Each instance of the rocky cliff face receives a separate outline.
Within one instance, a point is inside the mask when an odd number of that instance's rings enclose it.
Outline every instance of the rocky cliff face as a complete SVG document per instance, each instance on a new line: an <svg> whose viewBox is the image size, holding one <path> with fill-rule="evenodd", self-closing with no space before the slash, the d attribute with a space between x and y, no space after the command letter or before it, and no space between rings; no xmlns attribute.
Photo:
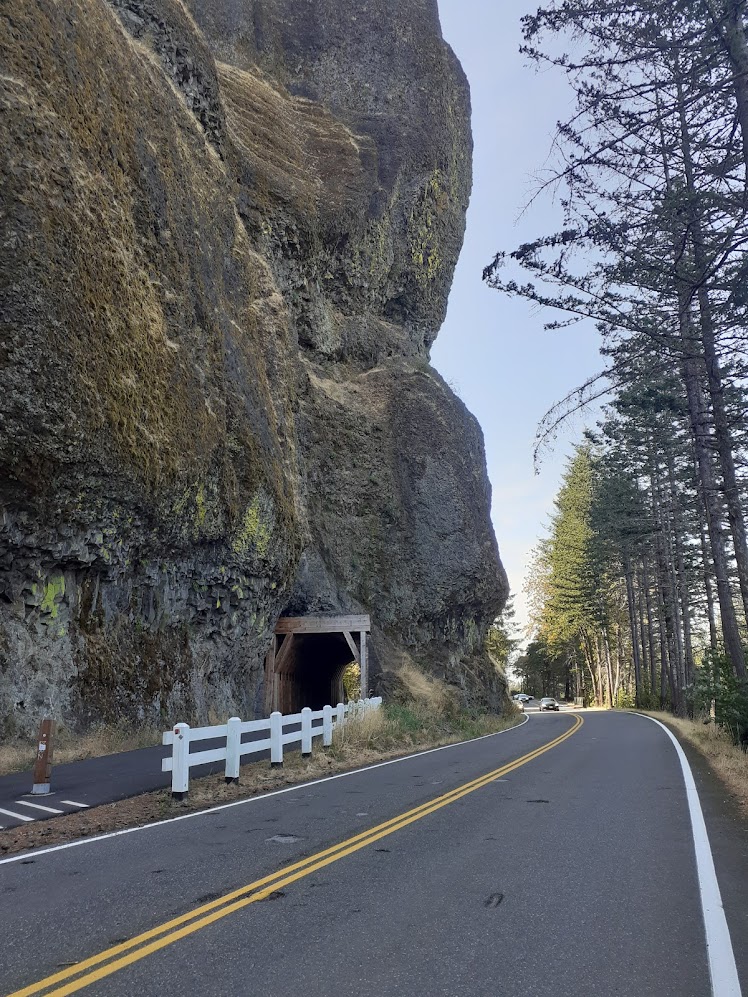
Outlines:
<svg viewBox="0 0 748 997"><path fill-rule="evenodd" d="M371 612L375 672L403 654L462 688L466 697L497 703L502 689L481 647L485 629L503 603L506 585L489 519L489 492L479 426L428 363L428 350L442 321L462 236L470 183L469 103L466 81L440 33L435 0L361 0L66 0L20 0L0 13L0 103L5 132L0 148L2 269L0 291L0 723L6 732L34 723L45 704L80 726L96 719L195 716L261 709L264 655L281 611Z"/></svg>

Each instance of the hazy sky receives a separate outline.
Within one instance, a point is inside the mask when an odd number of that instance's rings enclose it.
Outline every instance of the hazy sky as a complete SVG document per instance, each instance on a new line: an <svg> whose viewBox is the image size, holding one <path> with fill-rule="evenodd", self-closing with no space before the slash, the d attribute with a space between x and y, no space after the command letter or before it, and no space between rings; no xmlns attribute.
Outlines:
<svg viewBox="0 0 748 997"><path fill-rule="evenodd" d="M482 270L499 249L512 249L521 242L555 228L554 206L546 200L518 218L533 188L533 178L547 160L555 122L565 116L571 104L558 73L539 73L519 55L521 15L534 9L530 0L438 0L444 36L458 55L470 82L473 108L474 184L465 242L451 294L447 319L432 350L432 361L479 420L485 436L488 470L493 490L493 521L502 557L514 594L519 619L524 620L523 580L529 553L547 522L571 440L577 439L582 428L578 423L543 463L538 477L533 472L532 445L536 427L545 410L601 366L595 331L575 328L554 332L543 331L543 316L528 303L510 300L482 285Z"/></svg>

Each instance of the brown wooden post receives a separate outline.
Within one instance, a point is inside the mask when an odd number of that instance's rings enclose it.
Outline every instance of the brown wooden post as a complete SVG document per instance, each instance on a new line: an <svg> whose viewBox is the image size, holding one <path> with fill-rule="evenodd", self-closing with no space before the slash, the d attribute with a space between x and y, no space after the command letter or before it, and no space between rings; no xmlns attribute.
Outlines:
<svg viewBox="0 0 748 997"><path fill-rule="evenodd" d="M274 633L270 647L265 658L265 708L267 715L277 708L277 678L275 670L275 657L276 651L277 637Z"/></svg>
<svg viewBox="0 0 748 997"><path fill-rule="evenodd" d="M53 749L54 721L49 718L44 718L41 723L39 733L37 747L37 753L33 771L33 778L32 795L45 795L50 793Z"/></svg>
<svg viewBox="0 0 748 997"><path fill-rule="evenodd" d="M368 664L368 660L366 642L366 632L362 630L360 633L360 672L361 698L365 699L369 697L369 687Z"/></svg>

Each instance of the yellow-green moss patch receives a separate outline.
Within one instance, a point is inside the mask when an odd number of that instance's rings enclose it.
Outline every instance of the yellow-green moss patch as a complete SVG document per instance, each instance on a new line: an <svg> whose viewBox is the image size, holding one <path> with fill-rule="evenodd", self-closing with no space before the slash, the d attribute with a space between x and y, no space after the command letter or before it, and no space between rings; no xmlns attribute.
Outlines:
<svg viewBox="0 0 748 997"><path fill-rule="evenodd" d="M44 587L44 592L40 607L41 612L50 615L53 620L57 618L58 612L58 604L64 596L65 590L65 582L63 574L51 575Z"/></svg>
<svg viewBox="0 0 748 997"><path fill-rule="evenodd" d="M232 548L235 554L242 558L254 551L262 557L267 556L272 535L272 522L268 522L263 514L259 494L253 500L246 510L240 528L233 541Z"/></svg>

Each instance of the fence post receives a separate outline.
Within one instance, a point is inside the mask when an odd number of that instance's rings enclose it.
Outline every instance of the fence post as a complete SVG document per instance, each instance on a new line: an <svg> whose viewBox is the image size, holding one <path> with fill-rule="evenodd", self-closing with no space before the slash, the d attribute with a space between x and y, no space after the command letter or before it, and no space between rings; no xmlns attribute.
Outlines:
<svg viewBox="0 0 748 997"><path fill-rule="evenodd" d="M283 722L283 717L280 712L274 711L270 716L271 765L271 767L283 767L283 744L282 740Z"/></svg>
<svg viewBox="0 0 748 997"><path fill-rule="evenodd" d="M241 719L237 717L232 717L227 721L225 783L239 783L241 739Z"/></svg>
<svg viewBox="0 0 748 997"><path fill-rule="evenodd" d="M325 705L323 709L323 747L330 747L332 743L333 727L333 708L329 705Z"/></svg>
<svg viewBox="0 0 748 997"><path fill-rule="evenodd" d="M183 799L188 794L189 782L189 744L190 726L185 723L177 723L173 729L174 737L172 751L172 797L179 800Z"/></svg>
<svg viewBox="0 0 748 997"><path fill-rule="evenodd" d="M302 757L309 757L312 753L312 731L311 708L306 707L301 710L301 751Z"/></svg>
<svg viewBox="0 0 748 997"><path fill-rule="evenodd" d="M336 726L342 726L345 721L345 707L343 703L338 703L336 709L336 715L335 722Z"/></svg>

